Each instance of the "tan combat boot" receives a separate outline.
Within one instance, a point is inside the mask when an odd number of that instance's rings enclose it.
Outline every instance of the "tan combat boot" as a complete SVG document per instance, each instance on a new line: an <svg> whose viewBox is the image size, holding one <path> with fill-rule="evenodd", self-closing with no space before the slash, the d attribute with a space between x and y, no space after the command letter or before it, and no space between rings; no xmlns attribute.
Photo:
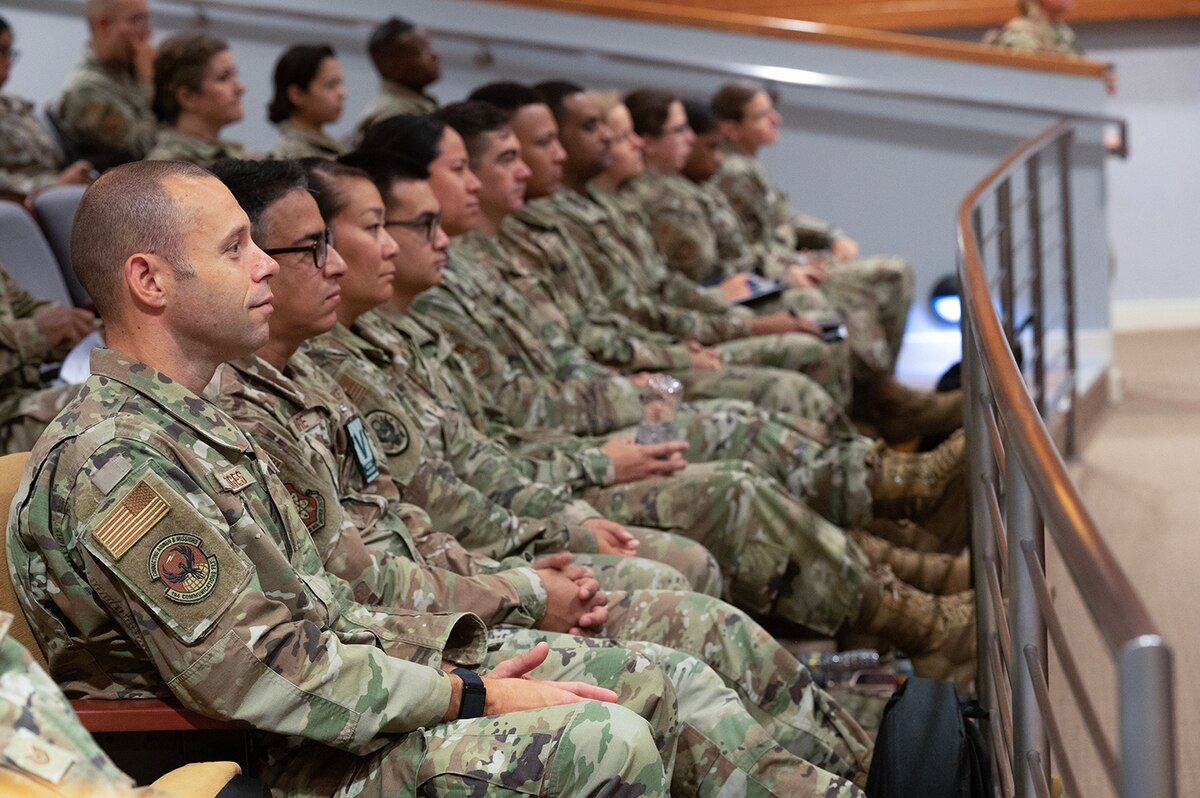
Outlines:
<svg viewBox="0 0 1200 798"><path fill-rule="evenodd" d="M919 552L928 553L932 552L955 555L961 553L968 544L968 528L965 524L957 529L946 530L948 537L941 537L913 521L906 519L875 518L865 524L863 528L868 532L897 546Z"/></svg>
<svg viewBox="0 0 1200 798"><path fill-rule="evenodd" d="M962 391L922 391L909 387L889 374L879 374L854 383L854 417L863 419L875 427L888 443L898 443L929 435L948 435L963 424Z"/></svg>
<svg viewBox="0 0 1200 798"><path fill-rule="evenodd" d="M872 482L873 512L876 517L913 520L942 539L965 539L967 519L966 511L965 450L963 433L959 431L931 452L915 454L897 452L884 448L880 454Z"/></svg>
<svg viewBox="0 0 1200 798"><path fill-rule="evenodd" d="M887 565L900 580L925 592L941 596L957 594L970 589L971 574L969 556L964 550L957 556L940 553L923 553L897 546L864 530L853 530L849 533L873 565Z"/></svg>
<svg viewBox="0 0 1200 798"><path fill-rule="evenodd" d="M880 565L870 568L864 582L863 596L858 616L851 626L856 630L878 635L910 656L917 674L929 678L951 680L963 688L974 679L976 667L976 636L974 591L967 591L951 596L932 596L902 582L887 566Z"/></svg>

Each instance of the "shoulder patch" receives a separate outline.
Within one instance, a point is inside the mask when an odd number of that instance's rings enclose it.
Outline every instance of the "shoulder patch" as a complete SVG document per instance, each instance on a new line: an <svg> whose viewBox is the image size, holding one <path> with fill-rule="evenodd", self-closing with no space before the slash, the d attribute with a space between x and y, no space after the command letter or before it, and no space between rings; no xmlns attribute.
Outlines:
<svg viewBox="0 0 1200 798"><path fill-rule="evenodd" d="M370 441L366 434L362 419L356 416L345 425L346 432L351 440L353 455L365 481L369 483L374 481L379 475L379 470Z"/></svg>
<svg viewBox="0 0 1200 798"><path fill-rule="evenodd" d="M325 503L324 498L317 490L301 490L291 483L284 483L298 515L310 534L315 534L325 523Z"/></svg>
<svg viewBox="0 0 1200 798"><path fill-rule="evenodd" d="M53 784L60 784L76 758L75 754L68 750L43 740L26 728L18 727L14 731L10 740L3 752L3 756L15 765L29 773Z"/></svg>
<svg viewBox="0 0 1200 798"><path fill-rule="evenodd" d="M140 502L146 502L146 507L164 506L157 521L134 535L128 533L129 529L138 530L145 522L112 523L115 530L127 529L114 545L122 553L118 556L101 538L101 526L95 526L82 542L88 551L155 615L163 626L187 644L193 643L209 631L250 580L251 568L234 548L221 529L197 510L186 496L171 487L153 467L146 465L132 477L133 487L114 504L96 513L104 522L125 517L118 510L135 516ZM114 532L108 532L108 540L114 540Z"/></svg>
<svg viewBox="0 0 1200 798"><path fill-rule="evenodd" d="M188 534L174 534L159 540L151 551L147 563L150 581L159 582L164 589L164 595L172 601L183 604L192 604L201 602L210 596L216 587L220 572L220 565L216 556L203 551L201 538Z"/></svg>
<svg viewBox="0 0 1200 798"><path fill-rule="evenodd" d="M402 420L392 413L382 410L375 410L366 414L366 421L383 447L384 454L392 457L400 455L408 450L411 440L409 432Z"/></svg>

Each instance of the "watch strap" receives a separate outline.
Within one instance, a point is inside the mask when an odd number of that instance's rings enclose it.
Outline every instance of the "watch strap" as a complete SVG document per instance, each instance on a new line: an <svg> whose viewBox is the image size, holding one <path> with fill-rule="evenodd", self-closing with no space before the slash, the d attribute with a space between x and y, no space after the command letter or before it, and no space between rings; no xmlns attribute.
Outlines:
<svg viewBox="0 0 1200 798"><path fill-rule="evenodd" d="M480 676L473 671L459 667L450 672L459 677L463 684L460 708L459 719L466 719L483 717L486 701L486 689Z"/></svg>

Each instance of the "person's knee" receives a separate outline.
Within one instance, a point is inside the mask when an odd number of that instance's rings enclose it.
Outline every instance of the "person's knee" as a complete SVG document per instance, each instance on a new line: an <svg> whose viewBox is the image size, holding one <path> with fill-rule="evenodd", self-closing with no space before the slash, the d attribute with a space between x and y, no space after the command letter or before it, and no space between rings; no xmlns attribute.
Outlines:
<svg viewBox="0 0 1200 798"><path fill-rule="evenodd" d="M635 712L620 705L589 701L583 702L567 727L559 744L559 753L554 757L552 779L557 788L554 793L564 795L601 794L656 796L669 794L669 784L658 743L649 723Z"/></svg>

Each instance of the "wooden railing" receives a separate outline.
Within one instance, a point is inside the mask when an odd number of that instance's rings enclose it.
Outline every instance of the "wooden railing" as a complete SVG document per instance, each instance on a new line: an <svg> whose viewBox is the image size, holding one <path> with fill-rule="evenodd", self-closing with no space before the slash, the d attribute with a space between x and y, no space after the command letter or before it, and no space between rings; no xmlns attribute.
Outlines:
<svg viewBox="0 0 1200 798"><path fill-rule="evenodd" d="M927 30L955 27L997 26L1014 16L1015 3L1010 0L880 0L667 0L670 4L686 8L689 13L697 9L738 13L771 18L801 19L823 24L881 30ZM1079 0L1070 14L1071 22L1175 17L1200 14L1200 0ZM618 8L624 3L610 1L608 5Z"/></svg>
<svg viewBox="0 0 1200 798"><path fill-rule="evenodd" d="M698 6L683 1L657 0L484 0L488 2L574 12L649 22L697 27L835 45L906 53L926 57L940 58L1102 78L1107 66L1098 62L1049 54L1015 54L1001 48L929 37L829 24Z"/></svg>

